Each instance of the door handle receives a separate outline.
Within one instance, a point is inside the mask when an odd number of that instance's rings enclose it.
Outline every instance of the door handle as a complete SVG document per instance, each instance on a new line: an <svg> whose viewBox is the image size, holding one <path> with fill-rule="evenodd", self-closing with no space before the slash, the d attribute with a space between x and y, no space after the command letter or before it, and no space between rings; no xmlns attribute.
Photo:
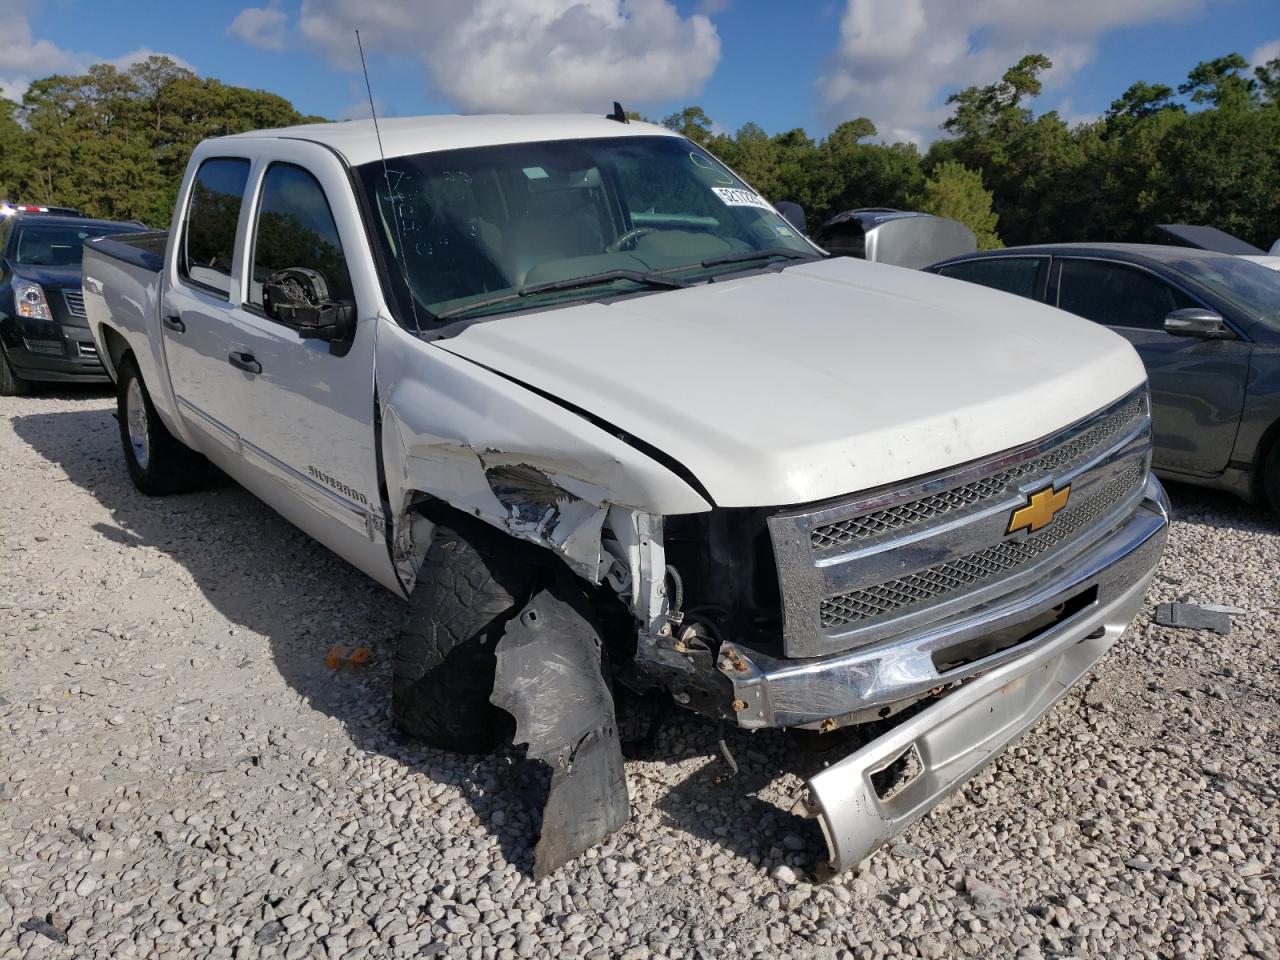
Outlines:
<svg viewBox="0 0 1280 960"><path fill-rule="evenodd" d="M167 316L163 317L163 322L165 326L177 333L185 333L185 324L179 316Z"/></svg>
<svg viewBox="0 0 1280 960"><path fill-rule="evenodd" d="M254 358L253 354L246 352L231 352L228 357L228 361L232 366L253 374L260 374L262 371L262 365Z"/></svg>

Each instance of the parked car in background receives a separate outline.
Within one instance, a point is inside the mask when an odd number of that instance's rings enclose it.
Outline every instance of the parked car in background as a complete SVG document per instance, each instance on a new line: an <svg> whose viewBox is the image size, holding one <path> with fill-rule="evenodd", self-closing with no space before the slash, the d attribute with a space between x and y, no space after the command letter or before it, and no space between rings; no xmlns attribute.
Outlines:
<svg viewBox="0 0 1280 960"><path fill-rule="evenodd" d="M105 382L109 379L101 364L87 323L81 289L80 265L85 238L143 230L141 225L22 211L0 220L0 395L26 394L34 381Z"/></svg>
<svg viewBox="0 0 1280 960"><path fill-rule="evenodd" d="M841 212L828 219L812 233L811 239L829 253L917 269L946 258L977 251L975 234L958 221L919 212L902 211L891 208L861 208Z"/></svg>
<svg viewBox="0 0 1280 960"><path fill-rule="evenodd" d="M1133 244L1059 244L1002 249L944 261L928 268L929 272L977 283L1053 305L1109 327L1133 343L1146 366L1151 386L1156 470L1164 476L1196 484L1226 489L1252 502L1267 503L1280 512L1280 275L1240 256L1186 247Z"/></svg>
<svg viewBox="0 0 1280 960"><path fill-rule="evenodd" d="M50 206L45 205L16 203L6 200L0 200L0 218L8 217L21 213L34 213L78 217L82 216L81 212L75 208Z"/></svg>
<svg viewBox="0 0 1280 960"><path fill-rule="evenodd" d="M1179 224L1158 224L1151 230L1155 243L1187 247L1242 256L1256 256L1265 254L1264 250L1218 228L1205 225Z"/></svg>

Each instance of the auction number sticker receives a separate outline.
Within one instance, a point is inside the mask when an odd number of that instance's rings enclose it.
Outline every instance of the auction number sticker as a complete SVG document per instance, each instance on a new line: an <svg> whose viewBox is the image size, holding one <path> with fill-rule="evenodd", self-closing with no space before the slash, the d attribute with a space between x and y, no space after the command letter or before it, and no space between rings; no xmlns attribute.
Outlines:
<svg viewBox="0 0 1280 960"><path fill-rule="evenodd" d="M731 206L742 206L755 207L767 210L772 210L771 205L761 197L753 191L744 189L727 187L711 187L713 191L724 204Z"/></svg>

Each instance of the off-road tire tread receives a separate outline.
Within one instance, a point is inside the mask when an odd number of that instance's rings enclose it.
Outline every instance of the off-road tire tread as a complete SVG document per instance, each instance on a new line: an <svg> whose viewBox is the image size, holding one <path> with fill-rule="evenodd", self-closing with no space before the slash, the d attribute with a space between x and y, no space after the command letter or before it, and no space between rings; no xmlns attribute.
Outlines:
<svg viewBox="0 0 1280 960"><path fill-rule="evenodd" d="M393 674L392 713L397 725L408 735L453 752L478 753L493 749L511 732L511 717L490 702L496 664L494 650L506 626L532 594L538 579L538 568L520 544L478 523L462 523L459 530L437 525L397 640Z"/></svg>
<svg viewBox="0 0 1280 960"><path fill-rule="evenodd" d="M139 491L149 496L162 496L190 492L200 488L208 478L210 466L204 457L188 448L170 434L156 411L132 355L124 357L118 368L117 393L117 416L125 464L133 482ZM140 382L147 415L150 440L150 462L145 469L138 464L133 454L128 431L126 395L130 380L135 378Z"/></svg>

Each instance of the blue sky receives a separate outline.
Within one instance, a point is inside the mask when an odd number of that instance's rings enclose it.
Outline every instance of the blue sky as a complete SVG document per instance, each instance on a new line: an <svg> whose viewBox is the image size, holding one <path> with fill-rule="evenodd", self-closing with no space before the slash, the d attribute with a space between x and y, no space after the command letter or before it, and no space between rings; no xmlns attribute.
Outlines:
<svg viewBox="0 0 1280 960"><path fill-rule="evenodd" d="M614 97L656 119L686 103L698 103L727 131L753 119L771 133L800 126L819 136L841 120L869 114L887 139L928 140L936 136L946 93L971 83L989 82L1024 52L1047 51L1057 65L1037 106L1079 119L1098 114L1135 79L1177 84L1197 61L1229 53L1280 55L1280 0L883 0L490 0L205 0L185 5L163 0L0 0L0 18L11 41L0 64L0 86L13 96L32 78L98 61L127 62L153 50L173 55L207 77L281 93L303 111L336 118L365 112L363 83L355 69L353 27L362 28L379 109L387 114L493 110L606 109Z"/></svg>

